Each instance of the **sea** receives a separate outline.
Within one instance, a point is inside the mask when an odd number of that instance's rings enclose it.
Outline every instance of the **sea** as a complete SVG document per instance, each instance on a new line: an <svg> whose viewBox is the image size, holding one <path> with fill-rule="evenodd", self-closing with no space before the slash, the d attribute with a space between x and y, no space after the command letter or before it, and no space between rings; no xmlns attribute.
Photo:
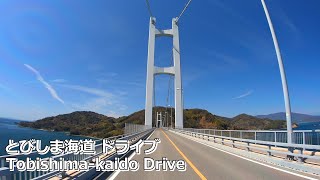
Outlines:
<svg viewBox="0 0 320 180"><path fill-rule="evenodd" d="M306 123L299 123L297 128L293 129L296 130L320 130L320 122L308 122Z"/></svg>
<svg viewBox="0 0 320 180"><path fill-rule="evenodd" d="M32 139L41 140L42 146L50 144L50 140L63 140L72 139L76 140L83 139L91 139L91 138L80 136L73 136L63 132L53 132L41 130L38 130L30 128L26 128L18 126L19 120L0 118L0 156L3 155L7 154L5 149L8 144L10 138L11 139L15 141L15 142L21 140L28 140Z"/></svg>

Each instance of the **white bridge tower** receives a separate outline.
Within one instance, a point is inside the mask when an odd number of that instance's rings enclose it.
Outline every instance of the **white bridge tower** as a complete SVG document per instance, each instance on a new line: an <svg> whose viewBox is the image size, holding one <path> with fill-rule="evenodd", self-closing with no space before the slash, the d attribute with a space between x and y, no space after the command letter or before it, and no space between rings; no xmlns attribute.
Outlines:
<svg viewBox="0 0 320 180"><path fill-rule="evenodd" d="M179 32L177 22L177 18L172 18L172 29L164 30L160 30L156 28L155 23L156 25L156 20L154 17L150 17L149 33L148 52L147 72L146 89L146 93L145 116L145 125L152 126L152 120L153 114L152 114L154 91L154 81L155 75L162 74L166 74L174 76L174 81L175 87L174 85L175 101L175 128L183 128L183 108L182 85L181 78L180 57L179 36ZM154 61L155 45L155 41L157 37L164 37L162 36L173 37L173 49L172 49L174 65L170 67L159 67L155 66Z"/></svg>

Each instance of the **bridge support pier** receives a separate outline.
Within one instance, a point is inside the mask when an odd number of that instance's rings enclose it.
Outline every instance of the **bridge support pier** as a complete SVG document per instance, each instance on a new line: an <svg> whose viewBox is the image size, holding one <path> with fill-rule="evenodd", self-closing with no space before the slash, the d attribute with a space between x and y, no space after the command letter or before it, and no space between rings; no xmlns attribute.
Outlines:
<svg viewBox="0 0 320 180"><path fill-rule="evenodd" d="M174 89L175 97L175 128L183 128L183 104L181 72L180 57L179 35L179 31L177 22L177 18L172 18L172 29L164 30L160 30L155 27L156 20L154 17L150 17L149 31L148 54L147 70L146 91L145 118L145 125L152 126L152 121L153 113L152 109L154 104L153 100L154 96L154 81L155 75L162 74L166 74L171 75L175 77L174 81L175 87L174 85L175 91ZM173 37L173 49L172 49L174 65L170 67L159 67L155 66L154 62L155 48L155 43L156 37L163 37L162 36Z"/></svg>

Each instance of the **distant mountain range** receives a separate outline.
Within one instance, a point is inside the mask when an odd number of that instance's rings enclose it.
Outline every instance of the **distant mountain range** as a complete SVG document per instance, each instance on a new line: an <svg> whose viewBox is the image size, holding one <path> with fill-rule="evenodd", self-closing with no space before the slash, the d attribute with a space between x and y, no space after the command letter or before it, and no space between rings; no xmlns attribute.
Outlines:
<svg viewBox="0 0 320 180"><path fill-rule="evenodd" d="M79 135L103 138L122 134L125 123L144 124L145 112L141 110L130 115L117 118L110 117L93 112L85 111L79 111L68 114L64 114L56 116L49 117L32 122L17 122L20 126L53 131L59 131L68 132L73 135ZM286 129L285 113L277 113L266 115L253 116L245 114L241 114L232 118L224 117L212 114L206 110L200 109L184 109L184 127L189 128L206 128L229 129L240 129L244 130L248 129L255 130L280 129ZM314 116L296 113L292 113L293 117L293 128L299 127L301 123L306 122L320 122L320 116ZM171 110L164 107L154 107L154 112L163 112ZM173 119L173 125L174 123L174 109L172 109ZM153 124L155 124L155 120L153 120Z"/></svg>
<svg viewBox="0 0 320 180"><path fill-rule="evenodd" d="M81 111L50 117L49 117L32 122L23 122L17 123L21 126L52 131L59 131L68 132L73 135L79 135L103 138L122 134L125 123L144 124L145 113L143 109L130 115L118 118L109 117L98 113L86 111ZM200 109L184 109L184 127L189 128L206 128L229 129L250 129L254 130L273 129L282 129L286 127L286 122L283 120L272 120L265 118L259 118L245 114L241 114L235 117L231 118L224 117L212 114L206 110ZM170 112L171 109L168 109L164 107L158 107L154 108L154 112ZM174 109L172 109L173 115L174 116ZM155 120L153 120L153 124L155 124ZM174 123L174 117L173 118L173 125Z"/></svg>
<svg viewBox="0 0 320 180"><path fill-rule="evenodd" d="M299 124L299 123L312 122L320 122L320 116L314 116L305 114L297 113L292 113L292 121ZM284 120L286 119L286 115L285 112L278 112L280 113L276 113L265 115L261 115L255 116L258 118L265 118L273 120Z"/></svg>

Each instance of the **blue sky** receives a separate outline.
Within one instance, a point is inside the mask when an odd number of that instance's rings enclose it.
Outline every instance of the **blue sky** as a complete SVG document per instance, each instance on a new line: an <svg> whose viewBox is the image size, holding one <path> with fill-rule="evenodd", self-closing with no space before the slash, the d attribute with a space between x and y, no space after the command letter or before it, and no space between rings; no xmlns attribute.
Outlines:
<svg viewBox="0 0 320 180"><path fill-rule="evenodd" d="M102 0L86 1L82 0L60 1L9 1L1 0L0 8L0 117L6 117L29 120L80 110L89 110L112 116L126 115L144 108L149 15L144 0L134 1L108 1ZM181 57L185 108L204 108L215 114L231 117L241 113L246 113L256 115L284 111L284 106L279 69L270 33L260 0L210 0L198 1L194 0L179 22ZM287 74L293 111L311 114L320 114L320 92L319 68L320 47L319 0L302 1L266 0L277 34ZM180 13L186 1L150 0L151 8L157 20L157 28L162 29L171 28L171 19ZM172 43L171 38L163 38L156 41L156 65L165 66L170 64ZM164 75L156 78L156 105L166 105L166 100L169 77Z"/></svg>

